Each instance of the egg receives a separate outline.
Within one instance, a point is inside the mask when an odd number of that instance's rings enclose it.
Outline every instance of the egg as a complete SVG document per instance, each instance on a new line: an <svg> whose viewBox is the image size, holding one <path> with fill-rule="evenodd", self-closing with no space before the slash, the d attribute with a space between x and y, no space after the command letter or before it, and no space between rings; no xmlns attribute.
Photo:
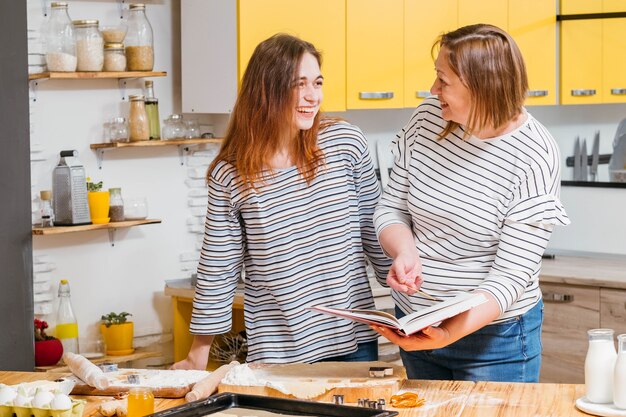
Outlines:
<svg viewBox="0 0 626 417"><path fill-rule="evenodd" d="M67 410L71 408L72 407L72 403L71 399L68 395L61 393L59 393L55 395L50 404L50 408L53 410Z"/></svg>
<svg viewBox="0 0 626 417"><path fill-rule="evenodd" d="M13 405L23 407L31 407L31 402L32 398L24 395L18 392L16 396L13 401Z"/></svg>
<svg viewBox="0 0 626 417"><path fill-rule="evenodd" d="M14 388L10 386L5 385L0 388L0 404L3 405L12 405L12 403L17 394L17 392Z"/></svg>
<svg viewBox="0 0 626 417"><path fill-rule="evenodd" d="M46 390L38 389L35 395L32 400L32 406L38 408L49 408L50 404L54 397L52 393Z"/></svg>

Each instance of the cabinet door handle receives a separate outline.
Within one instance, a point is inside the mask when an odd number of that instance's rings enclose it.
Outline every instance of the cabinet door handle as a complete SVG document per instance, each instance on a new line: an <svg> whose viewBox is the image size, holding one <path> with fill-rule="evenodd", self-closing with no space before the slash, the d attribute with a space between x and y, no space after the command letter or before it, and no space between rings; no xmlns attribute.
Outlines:
<svg viewBox="0 0 626 417"><path fill-rule="evenodd" d="M415 94L416 98L426 98L430 96L430 91L424 90L417 90Z"/></svg>
<svg viewBox="0 0 626 417"><path fill-rule="evenodd" d="M359 92L359 98L365 100L386 99L391 99L394 97L394 93L390 91L386 92Z"/></svg>
<svg viewBox="0 0 626 417"><path fill-rule="evenodd" d="M527 94L529 98L530 97L543 97L548 96L549 93L548 90L529 90Z"/></svg>
<svg viewBox="0 0 626 417"><path fill-rule="evenodd" d="M611 89L611 94L614 95L626 95L626 88L615 88Z"/></svg>
<svg viewBox="0 0 626 417"><path fill-rule="evenodd" d="M594 89L573 89L575 90L571 90L571 95L574 96L591 96L596 94L596 90Z"/></svg>
<svg viewBox="0 0 626 417"><path fill-rule="evenodd" d="M553 292L543 292L543 299L545 302L554 303L569 303L574 301L574 295L570 294L557 293Z"/></svg>

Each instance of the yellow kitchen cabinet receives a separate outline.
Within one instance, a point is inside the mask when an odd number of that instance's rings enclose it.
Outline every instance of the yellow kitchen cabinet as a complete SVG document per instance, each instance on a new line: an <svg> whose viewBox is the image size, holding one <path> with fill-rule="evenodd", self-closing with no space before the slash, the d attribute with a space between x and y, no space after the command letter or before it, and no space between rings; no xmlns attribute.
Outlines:
<svg viewBox="0 0 626 417"><path fill-rule="evenodd" d="M460 27L472 24L485 23L497 26L504 30L508 30L508 2L500 0L458 0L458 23Z"/></svg>
<svg viewBox="0 0 626 417"><path fill-rule="evenodd" d="M239 0L238 21L238 39L239 45L238 68L239 80L242 76L255 47L262 41L279 32L292 34L312 43L323 53L322 73L324 77L324 98L322 106L325 111L344 111L346 107L345 25L345 2L336 0L318 0L304 11L301 5L295 5L293 0Z"/></svg>
<svg viewBox="0 0 626 417"><path fill-rule="evenodd" d="M603 70L602 91L603 103L621 103L626 102L626 18L611 18L609 19L603 19L602 66ZM616 12L626 12L626 1L622 0L604 0L603 5L603 12L607 13Z"/></svg>
<svg viewBox="0 0 626 417"><path fill-rule="evenodd" d="M431 49L436 39L443 33L456 29L458 25L458 0L442 0L435 2L427 0L405 0L404 11L404 107L415 107L421 103L424 98L430 95L430 90L436 75L434 68L434 58L431 54Z"/></svg>
<svg viewBox="0 0 626 417"><path fill-rule="evenodd" d="M404 0L346 0L346 54L347 84L346 103L348 109L399 108L404 107L404 50L403 46L404 32Z"/></svg>
<svg viewBox="0 0 626 417"><path fill-rule="evenodd" d="M534 0L530 3L526 0L509 0L508 23L508 31L515 40L523 54L527 70L529 82L529 90L526 105L552 105L557 104L557 98L556 61L557 57L556 44L556 6L553 0Z"/></svg>

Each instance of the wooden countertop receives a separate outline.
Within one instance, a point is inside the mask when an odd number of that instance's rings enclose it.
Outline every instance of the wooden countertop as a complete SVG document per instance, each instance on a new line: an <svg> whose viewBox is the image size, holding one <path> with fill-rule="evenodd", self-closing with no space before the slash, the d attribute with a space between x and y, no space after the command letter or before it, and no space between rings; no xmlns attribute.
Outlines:
<svg viewBox="0 0 626 417"><path fill-rule="evenodd" d="M562 384L539 384L451 381L436 381L408 380L402 388L407 391L414 391L427 400L426 404L420 408L406 409L398 409L388 408L399 412L399 417L478 417L486 416L519 417L583 417L588 415L577 410L574 405L576 399L584 395L584 385ZM0 371L0 383L11 385L38 380L53 380L68 374L49 372L45 373ZM89 396L72 396L87 401L83 417L102 417L97 410L99 403L113 397ZM157 398L155 402L155 411L161 411L184 403L184 399L167 399Z"/></svg>
<svg viewBox="0 0 626 417"><path fill-rule="evenodd" d="M540 275L540 282L559 283L575 285L592 286L598 286L622 289L626 289L626 259L607 259L599 257L585 257L556 255L555 259L544 259L542 263L542 267Z"/></svg>

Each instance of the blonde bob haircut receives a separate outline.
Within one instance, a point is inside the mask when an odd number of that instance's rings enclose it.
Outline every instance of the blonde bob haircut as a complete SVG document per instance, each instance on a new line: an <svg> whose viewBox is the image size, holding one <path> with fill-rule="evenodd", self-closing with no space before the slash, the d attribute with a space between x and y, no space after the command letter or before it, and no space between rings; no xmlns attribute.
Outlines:
<svg viewBox="0 0 626 417"><path fill-rule="evenodd" d="M471 97L470 111L466 128L465 137L485 127L497 129L505 125L522 113L528 87L527 73L522 55L517 45L510 35L496 26L485 24L477 24L463 27L441 35L432 48L433 57L436 50L443 50L451 69L468 89ZM449 121L441 135L442 139L458 127L458 123Z"/></svg>

